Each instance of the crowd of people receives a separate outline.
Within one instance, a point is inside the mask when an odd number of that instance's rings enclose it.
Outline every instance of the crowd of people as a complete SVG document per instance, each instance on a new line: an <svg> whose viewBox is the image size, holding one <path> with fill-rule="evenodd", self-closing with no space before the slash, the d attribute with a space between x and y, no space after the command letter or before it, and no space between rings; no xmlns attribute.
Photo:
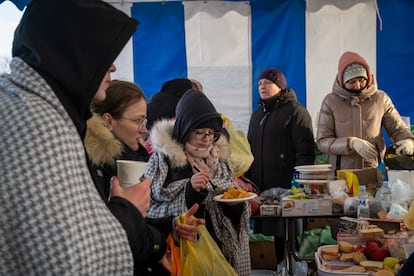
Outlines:
<svg viewBox="0 0 414 276"><path fill-rule="evenodd" d="M0 129L1 144L0 161L2 169L0 195L0 275L63 274L82 275L169 275L172 263L167 247L167 236L172 235L177 245L181 239L196 241L199 227L204 225L237 275L251 275L249 236L251 209L246 201L228 204L213 199L236 185L232 158L232 135L223 128L223 118L203 91L202 85L197 80L178 78L164 83L148 102L140 87L132 82L110 79L115 69L114 61L137 28L138 22L112 6L100 0L37 0L29 3L15 32L10 74L0 75L0 114L3 119ZM242 174L253 182L261 192L277 187L290 189L295 166L315 164L315 147L328 154L334 169L377 167L384 157L385 145L381 130L383 126L393 142L398 146L397 153L413 155L414 138L387 94L379 88L368 64L358 53L346 52L339 59L337 75L332 90L322 102L316 138L313 133L311 116L305 107L298 102L294 89L289 86L283 72L275 68L265 68L257 78L260 97L257 108L251 116L247 136L252 160ZM132 187L123 189L117 176L116 159L148 162L143 179ZM284 259L283 226L264 223L254 230L274 235L278 262Z"/></svg>

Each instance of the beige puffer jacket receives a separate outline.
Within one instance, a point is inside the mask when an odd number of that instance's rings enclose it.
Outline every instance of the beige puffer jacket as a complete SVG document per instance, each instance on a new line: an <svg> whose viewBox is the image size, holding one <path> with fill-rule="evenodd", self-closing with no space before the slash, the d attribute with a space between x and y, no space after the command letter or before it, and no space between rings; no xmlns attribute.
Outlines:
<svg viewBox="0 0 414 276"><path fill-rule="evenodd" d="M322 103L319 117L317 133L317 142L318 146L321 151L329 154L329 161L332 165L333 170L338 169L348 169L374 167L378 167L378 161L383 159L386 147L382 133L382 127L384 127L389 137L394 143L407 138L414 138L395 107L390 98L384 91L378 90L376 81L373 75L370 73L369 81L370 85L358 96L344 89L339 83L337 78L334 83L332 92L325 97ZM378 159L364 160L348 146L349 137L358 137L366 140L372 143L377 149L379 154ZM338 75L342 75L345 68L350 64L356 62L348 57L348 64L341 64ZM355 57L356 53L350 53ZM361 62L365 67L367 64ZM369 67L366 71L370 72Z"/></svg>

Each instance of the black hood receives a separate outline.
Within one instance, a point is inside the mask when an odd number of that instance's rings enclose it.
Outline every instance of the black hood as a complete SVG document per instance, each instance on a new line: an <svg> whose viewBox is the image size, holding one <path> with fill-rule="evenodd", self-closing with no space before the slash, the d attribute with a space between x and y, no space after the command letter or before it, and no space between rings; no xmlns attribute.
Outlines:
<svg viewBox="0 0 414 276"><path fill-rule="evenodd" d="M90 110L90 103L107 71L135 31L138 22L107 3L97 0L32 0L27 7L15 32L12 53L14 57L19 57L32 67L46 80L62 103L74 122L81 136L84 137L86 121L91 115Z"/></svg>
<svg viewBox="0 0 414 276"><path fill-rule="evenodd" d="M182 144L186 143L192 130L200 126L213 128L216 131L220 131L222 124L221 115L218 113L213 105L204 93L196 90L188 90L182 97L178 103L176 109L176 119L173 131L173 138L177 141ZM209 120L210 125L205 125ZM215 126L219 126L219 129Z"/></svg>

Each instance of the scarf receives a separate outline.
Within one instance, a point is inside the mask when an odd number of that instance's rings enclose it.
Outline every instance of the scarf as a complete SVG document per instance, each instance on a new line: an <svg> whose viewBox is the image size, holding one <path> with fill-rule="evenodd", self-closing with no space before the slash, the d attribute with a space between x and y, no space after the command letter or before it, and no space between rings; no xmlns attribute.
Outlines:
<svg viewBox="0 0 414 276"><path fill-rule="evenodd" d="M210 178L214 178L218 168L219 164L218 150L217 146L213 145L207 148L199 148L192 145L187 142L185 145L185 152L194 174L200 171L207 171Z"/></svg>

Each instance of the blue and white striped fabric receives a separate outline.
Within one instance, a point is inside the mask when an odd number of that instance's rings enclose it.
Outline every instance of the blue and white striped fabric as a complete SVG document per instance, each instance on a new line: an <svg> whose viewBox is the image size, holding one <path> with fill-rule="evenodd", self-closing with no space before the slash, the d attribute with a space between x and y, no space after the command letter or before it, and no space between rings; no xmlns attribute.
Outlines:
<svg viewBox="0 0 414 276"><path fill-rule="evenodd" d="M31 0L9 0L14 3L14 4L19 10L23 10L25 7L30 1ZM0 4L5 1L6 0L0 0Z"/></svg>
<svg viewBox="0 0 414 276"><path fill-rule="evenodd" d="M213 102L219 111L230 117L238 128L247 130L248 120L252 111L257 108L258 93L257 88L257 78L261 70L270 67L276 67L285 73L289 87L294 88L301 103L307 107L316 125L316 116L323 98L330 91L336 75L338 59L345 50L356 51L366 58L377 77L380 89L385 90L392 98L401 115L414 117L414 89L410 81L414 66L414 32L410 29L414 24L414 2L405 0L345 0L341 1L321 0L253 0L249 1L187 1L135 2L131 9L131 15L141 22L133 39L134 81L141 86L148 98L160 89L162 83L172 78L185 77L197 79L203 84L206 93Z"/></svg>

